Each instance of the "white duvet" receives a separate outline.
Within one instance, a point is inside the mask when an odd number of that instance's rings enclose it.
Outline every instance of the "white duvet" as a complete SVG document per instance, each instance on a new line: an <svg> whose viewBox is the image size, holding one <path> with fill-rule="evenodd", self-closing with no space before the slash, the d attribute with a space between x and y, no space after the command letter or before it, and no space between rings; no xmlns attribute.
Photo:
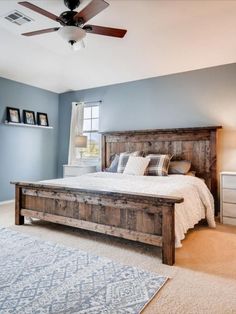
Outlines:
<svg viewBox="0 0 236 314"><path fill-rule="evenodd" d="M181 247L181 240L183 240L188 229L193 228L201 219L206 218L209 226L213 228L215 227L214 213L214 203L213 198L209 190L203 180L193 176L175 175L170 175L165 177L157 176L135 176L115 173L100 172L96 173L88 174L82 176L51 180L41 181L44 184L62 185L69 187L102 190L113 190L121 192L130 192L170 196L184 197L184 202L175 205L175 247Z"/></svg>

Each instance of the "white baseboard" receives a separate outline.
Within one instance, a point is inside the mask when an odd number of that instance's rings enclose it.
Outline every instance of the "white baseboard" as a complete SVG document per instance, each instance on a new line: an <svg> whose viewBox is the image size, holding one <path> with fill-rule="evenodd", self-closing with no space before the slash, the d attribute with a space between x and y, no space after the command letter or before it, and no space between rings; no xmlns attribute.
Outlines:
<svg viewBox="0 0 236 314"><path fill-rule="evenodd" d="M9 200L0 202L0 206L6 204L14 203L15 200L13 199L14 200Z"/></svg>

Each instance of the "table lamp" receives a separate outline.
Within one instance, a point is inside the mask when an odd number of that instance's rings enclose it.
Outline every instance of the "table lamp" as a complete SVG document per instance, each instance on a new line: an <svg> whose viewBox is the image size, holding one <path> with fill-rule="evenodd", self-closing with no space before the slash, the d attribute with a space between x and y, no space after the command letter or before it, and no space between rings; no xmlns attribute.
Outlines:
<svg viewBox="0 0 236 314"><path fill-rule="evenodd" d="M80 148L80 157L82 160L83 153L82 148L86 148L87 146L87 136L79 135L78 134L75 138L75 147Z"/></svg>

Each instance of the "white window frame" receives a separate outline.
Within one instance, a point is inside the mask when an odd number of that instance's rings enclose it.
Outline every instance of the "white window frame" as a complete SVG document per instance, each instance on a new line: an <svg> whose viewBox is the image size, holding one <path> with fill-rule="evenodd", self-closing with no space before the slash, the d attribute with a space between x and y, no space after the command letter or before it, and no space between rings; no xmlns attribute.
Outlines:
<svg viewBox="0 0 236 314"><path fill-rule="evenodd" d="M100 107L101 102L99 101L94 102L84 103L84 109L90 107L98 107L99 109L98 124L98 128L97 130L83 131L83 134L86 134L91 133L89 134L96 133L99 135L99 156L97 157L92 157L94 156L88 157L90 156L84 156L81 161L81 158L80 160L78 154L77 156L77 160L79 160L86 164L87 165L95 165L98 167L100 166L101 160L101 135L99 134L100 116L100 111L101 105ZM85 116L83 119L83 125L85 120L92 120L93 119L92 112L91 110L91 118L89 119L85 119Z"/></svg>

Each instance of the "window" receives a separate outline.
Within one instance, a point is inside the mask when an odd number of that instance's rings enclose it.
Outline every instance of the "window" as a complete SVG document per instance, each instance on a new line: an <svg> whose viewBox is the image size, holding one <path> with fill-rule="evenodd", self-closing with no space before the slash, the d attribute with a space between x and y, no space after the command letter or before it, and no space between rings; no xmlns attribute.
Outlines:
<svg viewBox="0 0 236 314"><path fill-rule="evenodd" d="M87 147L84 151L83 156L86 159L93 159L98 160L100 157L100 134L98 133L99 127L99 105L95 104L91 106L85 106L84 109L84 114L83 133L86 137L87 135Z"/></svg>

